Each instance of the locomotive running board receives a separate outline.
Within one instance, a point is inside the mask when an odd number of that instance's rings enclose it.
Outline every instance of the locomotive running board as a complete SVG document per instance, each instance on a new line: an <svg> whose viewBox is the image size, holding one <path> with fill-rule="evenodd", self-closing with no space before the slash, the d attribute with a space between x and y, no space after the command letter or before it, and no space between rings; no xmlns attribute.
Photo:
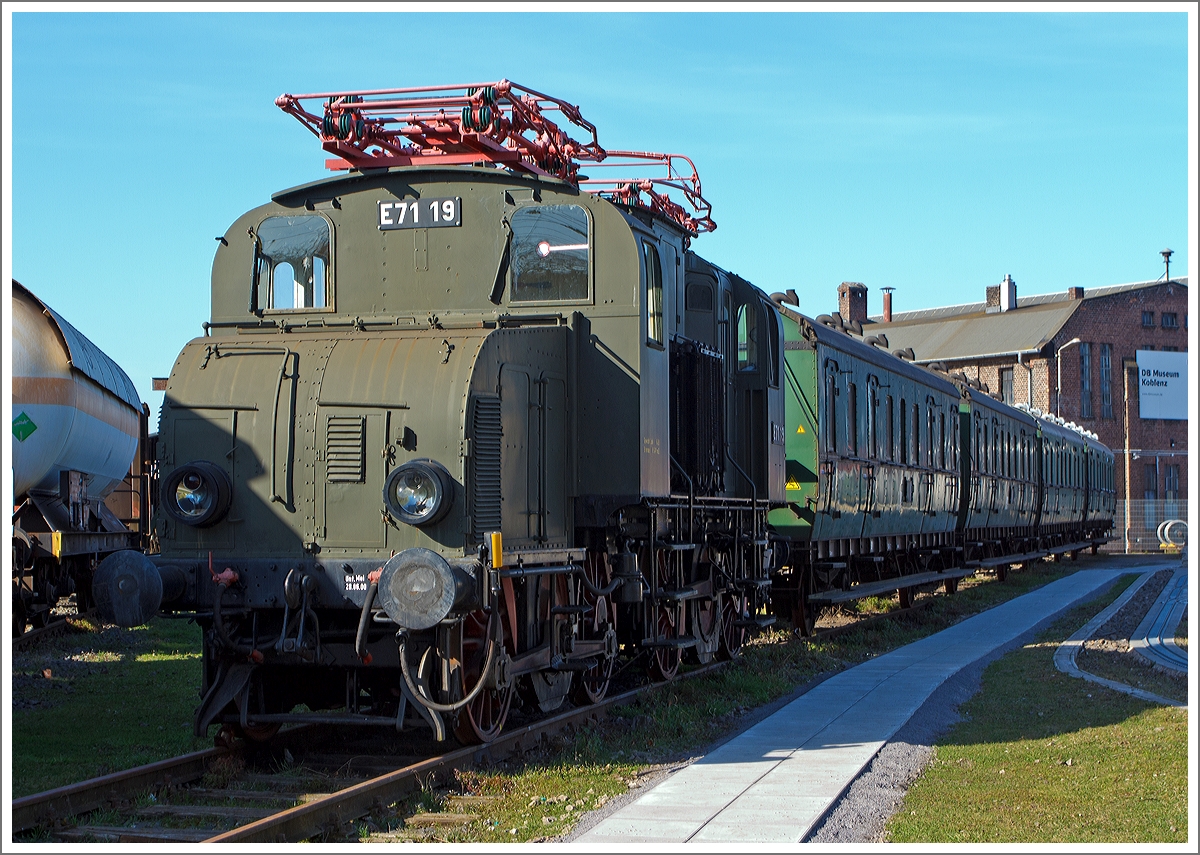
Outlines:
<svg viewBox="0 0 1200 855"><path fill-rule="evenodd" d="M910 588L928 584L935 584L951 580L955 580L974 575L975 567L961 567L941 572L932 571L896 577L880 581L860 584L849 589L815 593L807 598L810 603L831 605L886 593L904 588Z"/></svg>

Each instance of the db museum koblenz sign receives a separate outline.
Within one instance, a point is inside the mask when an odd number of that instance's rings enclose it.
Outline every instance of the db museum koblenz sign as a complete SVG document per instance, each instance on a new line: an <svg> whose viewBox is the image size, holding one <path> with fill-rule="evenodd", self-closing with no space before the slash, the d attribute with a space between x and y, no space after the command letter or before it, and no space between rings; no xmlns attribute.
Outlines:
<svg viewBox="0 0 1200 855"><path fill-rule="evenodd" d="M1137 350L1136 358L1138 368L1139 404L1139 416L1144 419L1188 420L1187 352L1175 352Z"/></svg>

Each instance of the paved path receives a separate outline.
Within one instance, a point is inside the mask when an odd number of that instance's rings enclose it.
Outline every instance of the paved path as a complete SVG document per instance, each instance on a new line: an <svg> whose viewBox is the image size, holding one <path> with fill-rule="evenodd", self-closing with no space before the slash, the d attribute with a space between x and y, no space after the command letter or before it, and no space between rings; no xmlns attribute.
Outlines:
<svg viewBox="0 0 1200 855"><path fill-rule="evenodd" d="M801 841L891 736L919 709L932 692L950 676L1131 570L1127 566L1082 571L964 621L960 624L836 675L657 786L636 801L613 813L574 841L586 845L713 843L793 843Z"/></svg>

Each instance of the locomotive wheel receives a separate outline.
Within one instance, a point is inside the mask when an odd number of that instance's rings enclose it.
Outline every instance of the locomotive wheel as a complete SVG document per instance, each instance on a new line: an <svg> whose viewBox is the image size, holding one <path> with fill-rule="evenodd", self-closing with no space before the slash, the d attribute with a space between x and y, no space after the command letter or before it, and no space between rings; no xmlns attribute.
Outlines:
<svg viewBox="0 0 1200 855"><path fill-rule="evenodd" d="M807 601L807 597L802 591L796 598L796 606L792 611L793 629L802 637L811 637L815 634L816 609Z"/></svg>
<svg viewBox="0 0 1200 855"><path fill-rule="evenodd" d="M732 659L738 656L747 636L747 628L736 624L746 618L745 598L728 591L721 596L721 643L719 653L722 659Z"/></svg>
<svg viewBox="0 0 1200 855"><path fill-rule="evenodd" d="M24 602L19 589L14 585L12 608L12 636L15 638L24 634L27 623L27 614Z"/></svg>
<svg viewBox="0 0 1200 855"><path fill-rule="evenodd" d="M505 689L489 689L485 687L458 715L453 733L459 741L466 745L492 742L503 729L512 702L513 688L511 682ZM461 690L464 695L472 689L480 677L487 653L488 617L483 611L476 611L464 618L462 630L463 667L458 671L462 675L463 685ZM509 633L504 633L506 649L510 648Z"/></svg>
<svg viewBox="0 0 1200 855"><path fill-rule="evenodd" d="M579 636L581 640L593 640L603 638L609 629L616 630L616 611L609 597L598 597L590 593L587 588L581 585L579 602L592 606L593 611L583 617ZM580 705L597 703L605 697L616 662L614 657L601 660L587 670L582 672L573 692L573 700ZM597 588L605 588L611 581L611 569L603 553L588 553L584 571L590 583Z"/></svg>
<svg viewBox="0 0 1200 855"><path fill-rule="evenodd" d="M682 660L682 649L673 647L655 647L651 655L650 662L650 672L653 679L668 681L674 679ZM656 608L658 614L657 627L657 637L668 640L678 637L677 607L662 605Z"/></svg>
<svg viewBox="0 0 1200 855"><path fill-rule="evenodd" d="M682 661L682 649L675 647L657 647L652 649L649 666L651 677L659 680L668 681L674 678ZM654 637L665 640L677 638L680 634L682 606L663 603L652 607L656 617L655 621L656 629ZM657 588L674 588L672 576L665 552L659 552L657 559L658 568L657 581Z"/></svg>
<svg viewBox="0 0 1200 855"><path fill-rule="evenodd" d="M252 742L266 742L273 738L280 731L281 724L277 722L258 725L249 725L245 726L237 725L232 725L235 735L243 737Z"/></svg>
<svg viewBox="0 0 1200 855"><path fill-rule="evenodd" d="M692 650L695 659L701 664L706 664L712 661L720 645L720 610L718 600L711 598L699 598L688 601L690 622L698 643Z"/></svg>

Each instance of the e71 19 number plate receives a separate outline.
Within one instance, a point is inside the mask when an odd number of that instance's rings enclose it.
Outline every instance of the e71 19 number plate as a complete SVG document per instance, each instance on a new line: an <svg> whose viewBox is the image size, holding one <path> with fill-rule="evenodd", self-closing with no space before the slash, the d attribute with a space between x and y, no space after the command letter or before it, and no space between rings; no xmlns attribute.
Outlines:
<svg viewBox="0 0 1200 855"><path fill-rule="evenodd" d="M461 225L461 199L457 197L451 198L439 198L405 199L398 201L378 201L379 230L389 230L419 228L456 227Z"/></svg>

